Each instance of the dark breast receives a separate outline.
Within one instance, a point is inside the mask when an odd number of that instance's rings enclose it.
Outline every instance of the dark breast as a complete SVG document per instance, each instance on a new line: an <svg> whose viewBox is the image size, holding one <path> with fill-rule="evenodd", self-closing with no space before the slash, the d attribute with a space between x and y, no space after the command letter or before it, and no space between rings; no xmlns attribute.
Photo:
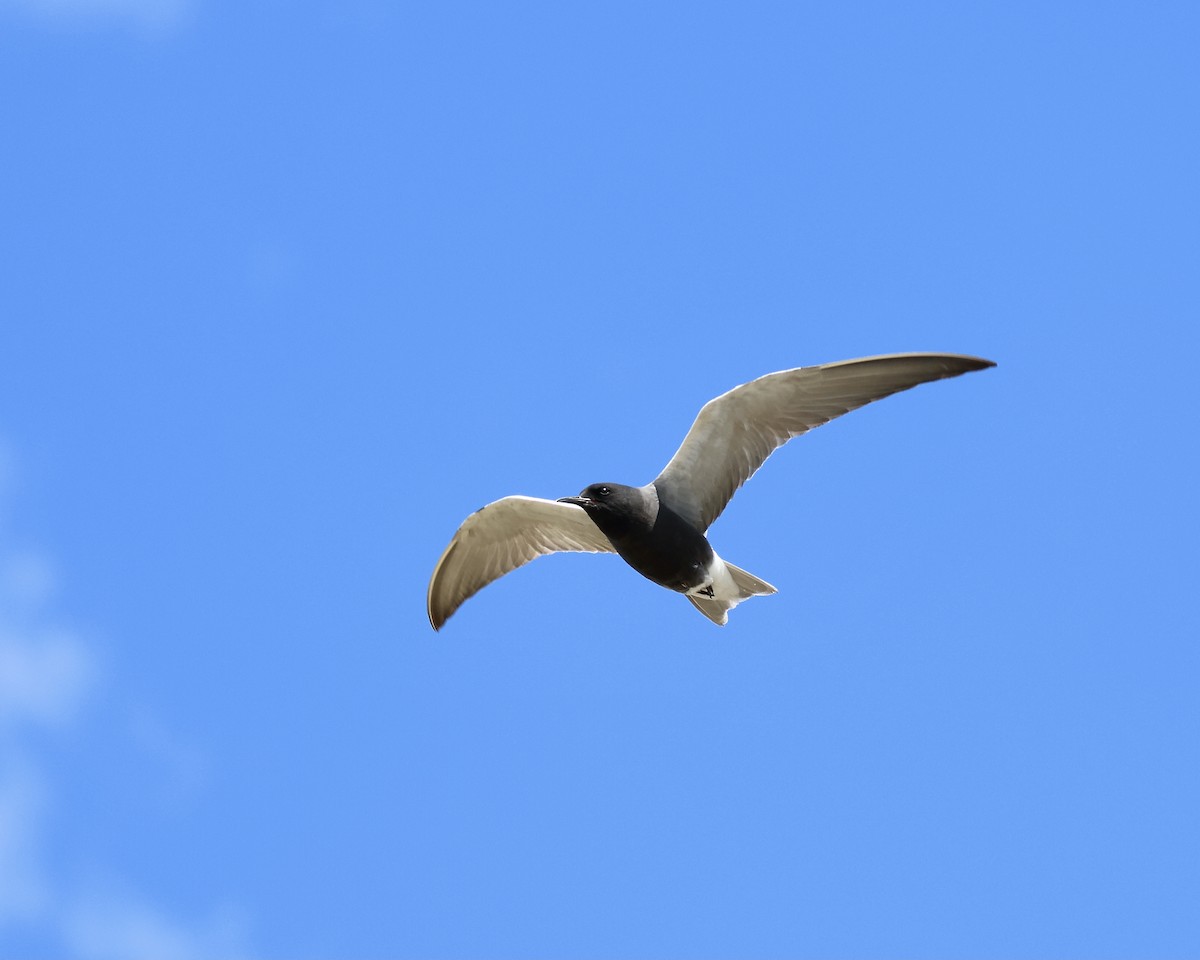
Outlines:
<svg viewBox="0 0 1200 960"><path fill-rule="evenodd" d="M633 530L628 528L610 531L601 526L621 557L640 573L657 584L679 592L684 592L704 582L706 569L713 556L713 551L705 537L690 524L667 507L660 505L657 517L652 529Z"/></svg>

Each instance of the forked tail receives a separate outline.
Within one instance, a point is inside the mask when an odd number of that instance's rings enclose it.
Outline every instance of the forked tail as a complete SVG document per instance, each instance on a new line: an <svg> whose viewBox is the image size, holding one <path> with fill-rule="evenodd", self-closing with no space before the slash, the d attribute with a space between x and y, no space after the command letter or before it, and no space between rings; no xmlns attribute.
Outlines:
<svg viewBox="0 0 1200 960"><path fill-rule="evenodd" d="M717 625L726 625L728 618L728 612L741 602L753 596L763 596L776 593L777 589L771 584L725 561L724 566L730 578L728 583L714 583L714 597L687 594L687 597L700 612Z"/></svg>

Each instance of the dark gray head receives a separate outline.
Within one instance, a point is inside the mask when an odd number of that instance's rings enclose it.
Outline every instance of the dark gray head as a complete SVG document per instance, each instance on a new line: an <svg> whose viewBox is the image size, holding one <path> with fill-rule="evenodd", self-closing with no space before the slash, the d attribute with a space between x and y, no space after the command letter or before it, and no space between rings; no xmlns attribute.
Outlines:
<svg viewBox="0 0 1200 960"><path fill-rule="evenodd" d="M658 512L658 498L652 485L640 488L616 483L598 483L587 486L577 497L562 498L560 502L576 504L586 510L591 518L602 531L611 536L618 536L639 529L648 530L652 528Z"/></svg>

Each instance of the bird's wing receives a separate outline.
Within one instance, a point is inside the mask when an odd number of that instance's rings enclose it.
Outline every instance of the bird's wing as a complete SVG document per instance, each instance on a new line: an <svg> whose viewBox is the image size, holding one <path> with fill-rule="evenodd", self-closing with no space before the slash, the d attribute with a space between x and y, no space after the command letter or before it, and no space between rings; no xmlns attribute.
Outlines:
<svg viewBox="0 0 1200 960"><path fill-rule="evenodd" d="M576 505L523 496L510 496L491 503L470 515L459 528L435 567L427 592L427 608L430 621L435 630L439 629L463 602L491 582L539 556L561 551L596 552L615 552L611 544L582 508Z"/></svg>
<svg viewBox="0 0 1200 960"><path fill-rule="evenodd" d="M915 353L879 356L794 369L770 374L735 388L704 405L680 447L654 483L662 500L703 531L718 517L737 489L756 471L773 451L790 439L868 403L923 383L993 366L993 362L971 356Z"/></svg>

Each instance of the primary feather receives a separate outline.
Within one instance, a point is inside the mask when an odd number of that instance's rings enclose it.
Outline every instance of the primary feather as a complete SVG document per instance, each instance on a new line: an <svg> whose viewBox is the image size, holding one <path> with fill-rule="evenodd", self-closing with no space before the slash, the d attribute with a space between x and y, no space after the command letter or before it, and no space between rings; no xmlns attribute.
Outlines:
<svg viewBox="0 0 1200 960"><path fill-rule="evenodd" d="M509 496L487 505L469 516L460 527L437 563L427 592L427 611L434 630L438 630L463 602L491 582L539 556L562 551L593 552L614 552L610 542L580 507L549 500L524 496Z"/></svg>
<svg viewBox="0 0 1200 960"><path fill-rule="evenodd" d="M781 444L860 406L923 383L995 365L990 361L968 356L944 354L895 354L806 367L770 374L735 388L705 404L680 447L654 482L661 499L703 531L716 520L736 491Z"/></svg>

